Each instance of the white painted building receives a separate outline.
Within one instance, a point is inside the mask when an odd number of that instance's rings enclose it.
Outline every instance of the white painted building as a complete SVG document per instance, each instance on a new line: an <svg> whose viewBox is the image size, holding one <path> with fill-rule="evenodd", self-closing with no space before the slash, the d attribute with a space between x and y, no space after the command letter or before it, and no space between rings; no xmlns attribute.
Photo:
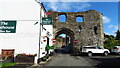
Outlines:
<svg viewBox="0 0 120 68"><path fill-rule="evenodd" d="M42 17L47 17L46 13L45 15L45 10L43 6L42 4L42 6L34 0L0 0L0 21L3 20L13 20L17 21L16 29L16 33L0 33L0 54L2 49L15 49L15 57L18 54L24 53L29 54L37 54L37 56L35 58L35 63L37 63L37 59L42 57L45 56L46 52L45 50L46 42L43 42L43 38L41 37L46 36L47 31L52 35L52 36L48 37L50 38L49 42L50 40L50 45L52 45L51 39L54 37L52 37L53 35L52 30L52 25L43 25L43 26L46 30L46 32L41 26L41 30L40 29L40 24L42 21ZM39 48L39 39L41 36L40 47L40 55L38 58ZM39 35L40 31L41 31L41 34L42 35ZM39 9L42 7L42 10ZM41 15L40 13L41 11ZM45 55L44 53L45 51ZM37 22L39 23L36 23Z"/></svg>

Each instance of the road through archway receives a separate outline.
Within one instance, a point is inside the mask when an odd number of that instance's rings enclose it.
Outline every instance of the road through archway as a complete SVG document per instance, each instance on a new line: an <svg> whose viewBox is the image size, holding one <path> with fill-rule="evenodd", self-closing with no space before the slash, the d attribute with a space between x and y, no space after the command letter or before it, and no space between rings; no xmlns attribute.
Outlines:
<svg viewBox="0 0 120 68"><path fill-rule="evenodd" d="M64 39L68 42L64 42L66 43L62 46L66 46L66 48L69 47L69 52L67 51L69 53L72 53L73 48L74 44L74 32L67 28L62 28L58 29L58 30L55 37L57 39L58 38L60 34L66 34L66 37L68 37Z"/></svg>

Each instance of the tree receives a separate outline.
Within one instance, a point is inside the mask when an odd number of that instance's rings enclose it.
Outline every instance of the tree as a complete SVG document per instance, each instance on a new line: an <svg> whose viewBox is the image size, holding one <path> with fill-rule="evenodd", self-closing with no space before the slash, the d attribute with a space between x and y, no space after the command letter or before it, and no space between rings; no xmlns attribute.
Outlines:
<svg viewBox="0 0 120 68"><path fill-rule="evenodd" d="M118 29L116 36L116 40L120 40L120 31Z"/></svg>
<svg viewBox="0 0 120 68"><path fill-rule="evenodd" d="M108 40L104 42L104 47L108 49L112 49L115 45L116 46L118 41L116 40L111 36L109 36Z"/></svg>
<svg viewBox="0 0 120 68"><path fill-rule="evenodd" d="M115 46L120 46L120 31L119 30L115 33L117 33L116 37L112 36L113 35L108 35L104 34L104 37L107 38L104 43L104 47L108 49L111 49Z"/></svg>
<svg viewBox="0 0 120 68"><path fill-rule="evenodd" d="M55 39L59 42L61 42L61 39L59 38Z"/></svg>

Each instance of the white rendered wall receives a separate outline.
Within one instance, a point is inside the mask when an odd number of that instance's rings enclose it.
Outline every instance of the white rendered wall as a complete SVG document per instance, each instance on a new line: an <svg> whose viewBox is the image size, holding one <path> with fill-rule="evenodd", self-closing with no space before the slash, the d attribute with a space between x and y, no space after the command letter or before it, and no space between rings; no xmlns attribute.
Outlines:
<svg viewBox="0 0 120 68"><path fill-rule="evenodd" d="M0 19L9 20L39 20L39 14L40 8L38 7L40 7L38 3L34 0L0 0Z"/></svg>
<svg viewBox="0 0 120 68"><path fill-rule="evenodd" d="M43 39L44 36L47 36L47 31L49 31L52 36L48 36L49 40L49 46L50 46L54 45L52 44L53 34L53 26L51 25L43 25L43 26L46 30L46 32L43 28L43 31L41 28L41 44L40 49L41 47L40 55L41 55L40 58L44 56L45 56L46 53L45 48L47 44L47 41L45 42L42 40L48 40L46 39L48 38ZM43 54L41 53L45 52L45 54ZM48 50L51 51L53 50Z"/></svg>
<svg viewBox="0 0 120 68"><path fill-rule="evenodd" d="M39 38L39 28L38 30L39 26L38 25L34 25L34 23L37 21L17 21L16 33L0 33L0 50L3 49L15 49L15 55L22 53L30 54L28 53L33 54L37 54L38 46L39 42L38 44L39 40L38 42Z"/></svg>
<svg viewBox="0 0 120 68"><path fill-rule="evenodd" d="M1 49L15 49L15 55L22 53L31 54L37 54L37 57L35 59L35 64L37 61L38 56L39 42L39 38L40 24L39 26L40 22L39 22L40 20L40 5L34 0L0 0L0 20L16 20L17 22L16 29L16 33L0 33L0 52L1 54ZM45 49L46 43L45 42L40 46L41 50L40 52L40 56L39 58L43 57L44 56L46 55L41 53L45 52ZM49 31L52 35L52 25L44 25L44 28L48 29L46 30ZM42 34L40 35L42 36L46 35L46 31L42 31L42 28L41 31ZM45 16L44 12L42 9L42 14L41 14L43 18ZM38 23L39 24L34 25L37 21ZM52 45L52 42L50 42L50 45ZM52 38L53 37L50 37L50 41Z"/></svg>

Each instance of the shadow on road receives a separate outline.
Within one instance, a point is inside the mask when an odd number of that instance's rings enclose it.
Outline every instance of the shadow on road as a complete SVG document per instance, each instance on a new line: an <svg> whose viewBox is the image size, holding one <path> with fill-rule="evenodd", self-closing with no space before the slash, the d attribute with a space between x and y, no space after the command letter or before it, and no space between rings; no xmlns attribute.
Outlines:
<svg viewBox="0 0 120 68"><path fill-rule="evenodd" d="M69 50L65 49L55 49L55 53L57 53L68 54L70 53Z"/></svg>
<svg viewBox="0 0 120 68"><path fill-rule="evenodd" d="M100 63L99 63L94 67L99 68L120 68L120 58L108 58L104 57L100 58L96 57L98 58L90 58L93 60L100 61Z"/></svg>

